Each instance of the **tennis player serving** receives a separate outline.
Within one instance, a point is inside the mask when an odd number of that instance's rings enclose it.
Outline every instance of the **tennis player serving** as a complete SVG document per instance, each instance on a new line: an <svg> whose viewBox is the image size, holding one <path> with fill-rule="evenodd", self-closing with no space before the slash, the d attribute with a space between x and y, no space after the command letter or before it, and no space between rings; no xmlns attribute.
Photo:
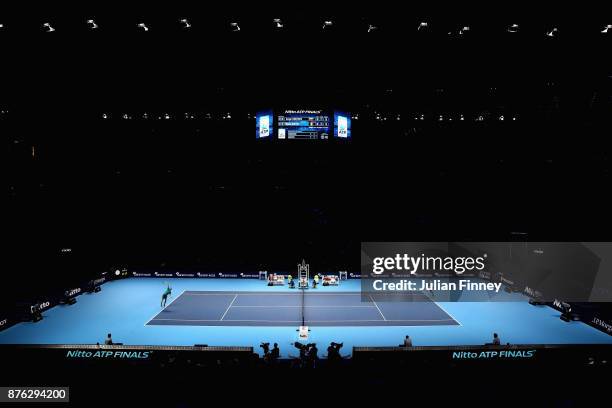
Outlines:
<svg viewBox="0 0 612 408"><path fill-rule="evenodd" d="M165 307L167 299L170 295L171 298L171 295L172 289L169 283L167 283L167 287L163 294L162 295L161 303L161 307Z"/></svg>

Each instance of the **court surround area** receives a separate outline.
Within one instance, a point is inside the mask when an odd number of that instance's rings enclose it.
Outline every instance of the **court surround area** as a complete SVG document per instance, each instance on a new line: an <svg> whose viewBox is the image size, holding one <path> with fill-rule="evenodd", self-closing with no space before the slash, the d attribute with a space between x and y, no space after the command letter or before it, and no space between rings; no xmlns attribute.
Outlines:
<svg viewBox="0 0 612 408"><path fill-rule="evenodd" d="M21 323L0 332L0 344L88 344L103 343L107 333L111 332L115 342L137 345L167 345L190 346L203 343L212 346L249 346L261 353L260 342L278 342L283 357L296 356L298 351L291 344L299 339L297 329L301 322L301 291L283 286L267 286L265 281L254 279L129 278L105 283L100 293L78 295L76 304L57 306L43 312L44 319L36 323ZM559 319L560 312L546 306L531 306L525 296L524 302L438 302L426 301L410 303L360 302L360 280L347 280L338 285L306 290L304 301L306 323L310 328L308 342L316 342L322 350L332 341L344 342L343 355L350 354L352 346L398 346L406 335L410 335L415 346L481 345L490 341L493 332L499 333L503 344L612 344L612 337L581 322L565 322ZM166 282L170 282L174 292L165 308L160 307L160 299Z"/></svg>

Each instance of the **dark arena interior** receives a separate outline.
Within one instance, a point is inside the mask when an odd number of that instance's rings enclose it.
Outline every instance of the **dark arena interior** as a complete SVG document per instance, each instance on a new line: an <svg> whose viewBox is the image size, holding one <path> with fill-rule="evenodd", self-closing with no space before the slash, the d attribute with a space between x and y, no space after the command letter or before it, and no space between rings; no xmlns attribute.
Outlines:
<svg viewBox="0 0 612 408"><path fill-rule="evenodd" d="M241 6L229 4L218 7L124 11L109 8L74 12L0 9L0 132L7 150L2 293L0 300L0 404L22 402L83 406L129 403L144 406L191 407L233 402L292 403L302 399L377 400L390 404L552 407L608 406L612 345L611 138L612 134L612 15L593 9L587 14L484 9L451 11L439 6L429 10L381 4Z"/></svg>

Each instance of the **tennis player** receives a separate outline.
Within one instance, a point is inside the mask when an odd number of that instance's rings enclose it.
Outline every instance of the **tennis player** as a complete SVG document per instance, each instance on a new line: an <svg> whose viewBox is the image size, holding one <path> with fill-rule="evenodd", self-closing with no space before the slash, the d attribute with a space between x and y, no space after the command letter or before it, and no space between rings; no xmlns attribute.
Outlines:
<svg viewBox="0 0 612 408"><path fill-rule="evenodd" d="M168 282L167 287L163 294L162 293L161 307L165 307L166 303L168 297L171 296L172 289L169 283Z"/></svg>

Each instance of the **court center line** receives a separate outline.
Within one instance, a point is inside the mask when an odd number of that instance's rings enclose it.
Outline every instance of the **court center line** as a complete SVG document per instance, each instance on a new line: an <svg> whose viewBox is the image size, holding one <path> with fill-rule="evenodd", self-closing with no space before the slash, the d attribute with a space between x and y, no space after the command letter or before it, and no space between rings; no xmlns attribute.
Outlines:
<svg viewBox="0 0 612 408"><path fill-rule="evenodd" d="M386 317L384 315L380 309L377 304L374 300L370 294L369 296L372 302L376 308L379 312L384 321L387 321Z"/></svg>
<svg viewBox="0 0 612 408"><path fill-rule="evenodd" d="M223 321L224 318L232 306L238 296L238 294L236 294L222 316L220 320L221 321Z"/></svg>

